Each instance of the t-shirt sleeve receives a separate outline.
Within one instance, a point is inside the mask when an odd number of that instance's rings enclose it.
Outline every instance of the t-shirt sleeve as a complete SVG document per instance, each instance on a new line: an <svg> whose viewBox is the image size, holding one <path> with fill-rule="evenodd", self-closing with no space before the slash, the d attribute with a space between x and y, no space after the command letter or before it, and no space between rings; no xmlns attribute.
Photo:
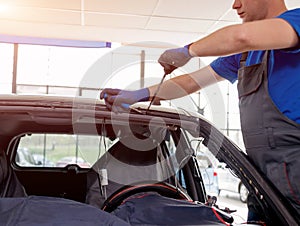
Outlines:
<svg viewBox="0 0 300 226"><path fill-rule="evenodd" d="M278 16L278 18L284 19L286 21L291 25L297 34L300 41L300 8L298 8L296 9L287 11L284 13ZM299 49L300 49L300 44L296 47Z"/></svg>
<svg viewBox="0 0 300 226"><path fill-rule="evenodd" d="M241 56L241 54L235 54L237 55L233 55L222 57L220 57L213 61L210 65L215 72L222 77L228 80L232 83L234 83L237 79L237 75L239 67L239 63Z"/></svg>

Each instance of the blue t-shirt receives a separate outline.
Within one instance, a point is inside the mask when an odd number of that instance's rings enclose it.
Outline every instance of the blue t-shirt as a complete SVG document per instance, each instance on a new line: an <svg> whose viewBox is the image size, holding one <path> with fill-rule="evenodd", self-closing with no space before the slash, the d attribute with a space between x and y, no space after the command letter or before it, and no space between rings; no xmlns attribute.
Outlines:
<svg viewBox="0 0 300 226"><path fill-rule="evenodd" d="M270 50L268 66L269 93L274 103L281 112L289 118L298 123L300 123L300 45L296 48L290 49ZM237 80L237 73L240 66L240 62L241 54L232 55L224 57L220 57L211 63L210 65L216 73L233 83ZM289 10L277 17L287 21L294 29L298 35L300 41L300 7L299 9ZM247 66L262 62L262 58L265 51L250 51L246 63Z"/></svg>

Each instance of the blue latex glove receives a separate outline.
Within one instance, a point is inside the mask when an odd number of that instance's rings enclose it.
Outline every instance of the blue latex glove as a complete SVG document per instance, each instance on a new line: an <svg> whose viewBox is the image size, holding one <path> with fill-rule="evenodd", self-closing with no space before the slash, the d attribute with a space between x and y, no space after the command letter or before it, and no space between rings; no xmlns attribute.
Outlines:
<svg viewBox="0 0 300 226"><path fill-rule="evenodd" d="M132 91L117 89L105 88L100 94L100 99L104 99L106 105L108 109L112 110L116 109L118 111L119 108L128 109L131 104L142 101L148 101L149 99L149 92L148 88L139 89L139 90Z"/></svg>
<svg viewBox="0 0 300 226"><path fill-rule="evenodd" d="M162 54L158 60L158 61L162 66L164 69L165 74L169 74L177 68L185 65L193 56L190 55L189 50L189 46L192 44L190 44L181 48L171 49L167 50Z"/></svg>

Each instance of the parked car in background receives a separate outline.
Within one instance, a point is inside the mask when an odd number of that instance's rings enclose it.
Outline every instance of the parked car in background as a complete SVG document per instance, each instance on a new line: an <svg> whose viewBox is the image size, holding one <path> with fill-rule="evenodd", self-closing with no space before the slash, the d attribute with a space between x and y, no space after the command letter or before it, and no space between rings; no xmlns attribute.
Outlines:
<svg viewBox="0 0 300 226"><path fill-rule="evenodd" d="M75 164L83 168L90 168L91 166L90 164L80 157L72 156L68 156L64 157L60 159L56 162L56 167L64 167L71 164Z"/></svg>
<svg viewBox="0 0 300 226"><path fill-rule="evenodd" d="M15 160L18 165L23 166L35 166L36 164L35 160L33 156L29 150L27 149L29 148L19 148L17 151L16 156L16 160Z"/></svg>
<svg viewBox="0 0 300 226"><path fill-rule="evenodd" d="M41 154L32 154L33 158L35 162L35 165L43 167L53 167L55 166L54 162L51 161L45 157Z"/></svg>
<svg viewBox="0 0 300 226"><path fill-rule="evenodd" d="M205 187L207 194L212 195L219 195L218 175L217 171L213 165L212 161L210 160L208 156L203 153L199 152L196 157L200 170L202 178L204 182Z"/></svg>
<svg viewBox="0 0 300 226"><path fill-rule="evenodd" d="M300 225L300 217L284 197L266 180L249 160L247 155L211 123L199 114L178 109L159 106L148 106L149 103L139 103L134 105L127 111L115 113L108 110L102 101L92 99L67 97L0 95L0 122L3 129L0 130L0 150L4 150L9 162L11 176L16 176L29 197L14 197L6 198L9 190L14 188L9 181L3 186L5 189L0 200L0 219L4 226L13 219L15 225L21 225L21 219L29 225L55 224L57 217L68 215L78 207L87 214L89 219L95 219L94 225L103 223L99 214L119 225L252 225ZM192 139L207 148L205 154L210 154L233 170L248 190L253 192L259 203L264 222L247 222L244 217L229 214L228 208L220 206L207 197L205 173L199 171L203 165L204 171L210 170L210 163L196 147L201 145L191 145ZM55 143L55 148L48 152L49 159L59 159L65 156L80 156L92 165L86 168L81 167L72 159L67 159L64 167L36 167L20 165L17 152L20 146L38 150ZM20 206L18 213L22 218L15 218L16 210L10 206ZM81 214L75 214L71 219L74 223ZM0 177L0 184L4 184L7 177ZM71 204L66 208L61 208L62 204Z"/></svg>
<svg viewBox="0 0 300 226"><path fill-rule="evenodd" d="M240 200L244 203L246 203L249 192L248 190L237 175L228 167L227 167L226 163L220 163L217 168L218 180L219 190L222 191L222 190L231 192L238 193L239 195Z"/></svg>

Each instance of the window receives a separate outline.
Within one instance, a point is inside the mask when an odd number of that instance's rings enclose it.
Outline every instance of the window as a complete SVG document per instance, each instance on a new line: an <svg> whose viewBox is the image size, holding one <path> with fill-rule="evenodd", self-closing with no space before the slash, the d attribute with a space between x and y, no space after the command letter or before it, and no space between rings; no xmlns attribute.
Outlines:
<svg viewBox="0 0 300 226"><path fill-rule="evenodd" d="M0 87L1 93L11 93L12 89L12 81L13 69L14 45L12 44L0 43L0 74L1 72L0 81Z"/></svg>
<svg viewBox="0 0 300 226"><path fill-rule="evenodd" d="M32 135L27 135L21 138L15 161L19 166L26 167L64 167L69 164L76 164L83 168L90 168L106 151L112 144L113 142L107 138L101 136L85 135L49 134L30 134Z"/></svg>

